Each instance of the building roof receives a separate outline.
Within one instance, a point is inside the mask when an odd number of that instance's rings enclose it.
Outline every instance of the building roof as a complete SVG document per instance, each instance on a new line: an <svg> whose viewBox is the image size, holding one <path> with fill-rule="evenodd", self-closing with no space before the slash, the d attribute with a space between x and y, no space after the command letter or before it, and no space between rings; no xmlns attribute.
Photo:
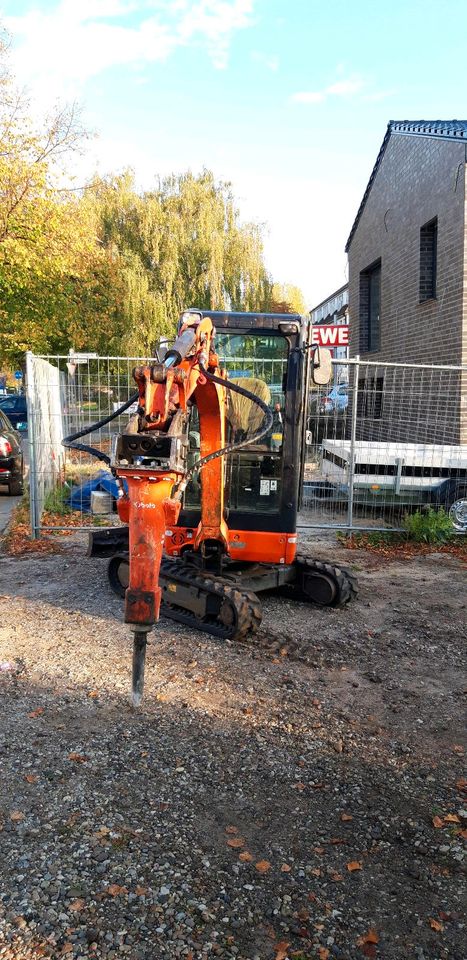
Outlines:
<svg viewBox="0 0 467 960"><path fill-rule="evenodd" d="M389 121L388 126L379 152L346 244L345 250L347 253L357 227L372 186L390 138L393 135L413 136L444 140L464 140L467 144L467 120L462 121L454 120L446 121L438 120L428 121L424 120L410 121Z"/></svg>

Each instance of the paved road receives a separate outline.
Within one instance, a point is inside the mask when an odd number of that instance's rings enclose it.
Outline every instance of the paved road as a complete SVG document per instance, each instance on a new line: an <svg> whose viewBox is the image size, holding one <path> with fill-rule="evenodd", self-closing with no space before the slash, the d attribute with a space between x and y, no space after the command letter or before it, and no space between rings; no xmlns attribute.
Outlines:
<svg viewBox="0 0 467 960"><path fill-rule="evenodd" d="M5 485L0 484L0 537L8 525L14 506L22 499L19 497L9 496L8 487ZM25 464L26 477L27 474L29 459L28 455L29 451L27 435L22 438L23 452Z"/></svg>
<svg viewBox="0 0 467 960"><path fill-rule="evenodd" d="M0 535L3 533L7 526L14 506L22 499L20 497L9 496L7 487L3 485L0 485Z"/></svg>

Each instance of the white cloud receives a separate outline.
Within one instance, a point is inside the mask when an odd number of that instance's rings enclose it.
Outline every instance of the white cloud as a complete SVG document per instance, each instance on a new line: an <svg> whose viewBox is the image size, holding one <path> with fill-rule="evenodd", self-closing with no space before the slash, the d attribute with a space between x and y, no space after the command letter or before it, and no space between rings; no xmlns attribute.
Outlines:
<svg viewBox="0 0 467 960"><path fill-rule="evenodd" d="M352 95L359 92L363 88L363 83L361 79L357 78L351 79L352 78L341 81L339 81L327 87L325 93L329 95L343 96Z"/></svg>
<svg viewBox="0 0 467 960"><path fill-rule="evenodd" d="M319 103L324 101L326 94L322 91L305 91L301 92L297 92L290 97L293 102L304 103Z"/></svg>
<svg viewBox="0 0 467 960"><path fill-rule="evenodd" d="M257 63L261 66L265 67L269 70L273 72L277 71L279 67L279 58L274 55L265 53L257 50L253 50L250 55L253 62Z"/></svg>
<svg viewBox="0 0 467 960"><path fill-rule="evenodd" d="M79 96L87 79L97 75L114 66L130 65L136 67L166 59L179 47L195 44L206 50L213 64L218 68L226 67L231 42L235 33L252 24L253 0L158 0L66 0L62 0L53 9L46 12L34 8L22 16L5 17L5 24L13 38L12 60L15 71L21 80L32 86L36 97L44 101L51 95L63 97Z"/></svg>
<svg viewBox="0 0 467 960"><path fill-rule="evenodd" d="M323 102L330 97L349 97L360 93L364 87L364 83L362 79L358 77L348 77L350 78L338 81L320 90L312 91L300 91L291 95L290 99L294 102L301 103L314 104Z"/></svg>

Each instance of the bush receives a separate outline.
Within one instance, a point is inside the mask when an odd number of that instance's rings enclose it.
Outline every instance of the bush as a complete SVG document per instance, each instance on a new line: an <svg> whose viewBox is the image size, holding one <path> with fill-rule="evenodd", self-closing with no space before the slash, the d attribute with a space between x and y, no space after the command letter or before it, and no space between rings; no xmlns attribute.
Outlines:
<svg viewBox="0 0 467 960"><path fill-rule="evenodd" d="M413 513L406 515L403 521L403 525L409 540L428 543L443 543L450 539L453 534L453 526L449 516L443 508L435 511L431 506Z"/></svg>

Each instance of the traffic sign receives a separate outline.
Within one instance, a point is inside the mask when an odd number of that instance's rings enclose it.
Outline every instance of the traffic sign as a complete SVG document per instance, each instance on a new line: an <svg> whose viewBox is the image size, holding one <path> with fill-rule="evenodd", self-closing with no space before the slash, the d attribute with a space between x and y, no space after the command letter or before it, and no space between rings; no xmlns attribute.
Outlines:
<svg viewBox="0 0 467 960"><path fill-rule="evenodd" d="M23 378L23 374L22 371L15 371L14 376L16 380L19 380Z"/></svg>

